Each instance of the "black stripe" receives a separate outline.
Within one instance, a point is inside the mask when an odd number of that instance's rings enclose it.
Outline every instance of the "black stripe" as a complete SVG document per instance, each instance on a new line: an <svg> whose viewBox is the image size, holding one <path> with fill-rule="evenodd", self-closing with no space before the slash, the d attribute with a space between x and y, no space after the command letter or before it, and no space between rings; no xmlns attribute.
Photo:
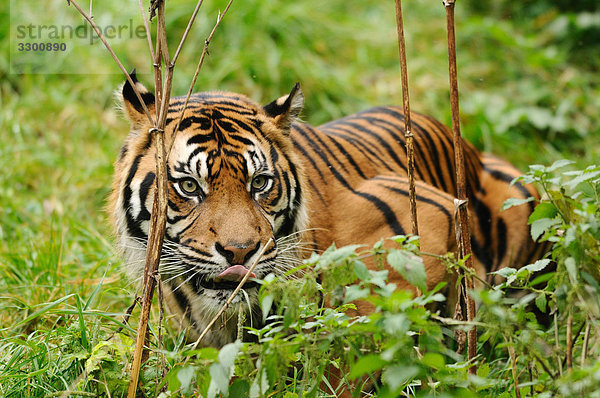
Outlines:
<svg viewBox="0 0 600 398"><path fill-rule="evenodd" d="M145 203L150 189L154 182L155 178L155 172L150 172L146 174L144 179L140 185L139 193L141 210L137 217L137 222L145 220L150 220L150 213L146 207L145 208Z"/></svg>
<svg viewBox="0 0 600 398"><path fill-rule="evenodd" d="M436 201L417 194L416 199L417 201L429 204L437 208L446 216L446 220L448 224L448 236L452 236L452 228L453 224L452 219L452 215L447 209L447 208ZM393 192L401 195L409 198L409 192L400 188L382 185L387 189Z"/></svg>
<svg viewBox="0 0 600 398"><path fill-rule="evenodd" d="M307 139L309 144L313 150L318 151L324 154L324 149L332 157L336 160L336 161L347 174L348 172L346 167L324 142L315 130L306 125L298 125L298 127L302 132ZM313 139L308 138L309 133Z"/></svg>
<svg viewBox="0 0 600 398"><path fill-rule="evenodd" d="M130 235L134 237L143 238L145 237L145 235L138 224L134 219L131 214L131 200L132 194L131 183L138 169L140 161L143 155L139 154L133 161L128 173L123 190L123 209L126 215L127 229Z"/></svg>
<svg viewBox="0 0 600 398"><path fill-rule="evenodd" d="M354 190L336 168L331 165L326 155L322 152L318 146L315 152L322 160L326 165L328 169L333 175L348 191L372 203L383 215L394 234L401 235L405 234L403 229L389 205L382 200L373 195L366 193ZM308 141L311 146L313 145L311 141Z"/></svg>
<svg viewBox="0 0 600 398"><path fill-rule="evenodd" d="M368 141L344 134L344 132L347 132L347 129L339 129L335 128L335 129L340 131L329 130L324 132L329 136L338 138L347 142L354 148L360 152L365 158L368 162L372 163L377 162L383 167L390 171L396 171L385 160L379 148L375 145ZM374 151L366 146L369 145L379 152L377 155Z"/></svg>
<svg viewBox="0 0 600 398"><path fill-rule="evenodd" d="M334 123L338 126L347 126L354 130L365 134L371 137L377 141L379 145L383 148L394 162L401 168L406 172L406 167L402 161L398 157L396 153L386 141L379 135L375 132L368 129L356 123L351 122L347 120L342 119Z"/></svg>

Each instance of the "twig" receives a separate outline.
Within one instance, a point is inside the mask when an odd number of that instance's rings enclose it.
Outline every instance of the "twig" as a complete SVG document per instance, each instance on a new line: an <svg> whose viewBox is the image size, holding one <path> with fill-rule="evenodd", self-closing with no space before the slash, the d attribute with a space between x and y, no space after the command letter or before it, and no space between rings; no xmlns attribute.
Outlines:
<svg viewBox="0 0 600 398"><path fill-rule="evenodd" d="M148 42L150 54L153 61L155 57L154 54L152 40L150 31L147 19L146 18L144 8L142 2L142 0L138 0L139 5L140 7L140 11L144 25Z"/></svg>
<svg viewBox="0 0 600 398"><path fill-rule="evenodd" d="M569 372L572 368L572 364L573 338L573 314L570 310L567 319L566 342L566 365Z"/></svg>
<svg viewBox="0 0 600 398"><path fill-rule="evenodd" d="M585 364L587 353L589 342L590 335L591 331L591 323L588 319L586 322L586 327L584 335L584 339L583 344L581 358L581 366L583 367Z"/></svg>
<svg viewBox="0 0 600 398"><path fill-rule="evenodd" d="M196 349L202 340L210 330L214 324L218 319L226 310L235 296L237 295L252 273L252 272L259 262L266 250L271 244L273 242L272 237L262 248L254 262L249 269L232 293L220 310L216 314L213 318L208 324L193 345L192 350Z"/></svg>
<svg viewBox="0 0 600 398"><path fill-rule="evenodd" d="M509 337L509 342L508 349L511 362L511 367L514 384L516 398L521 398L520 389L519 391L518 382L518 375L516 367L516 362L517 360L514 348L513 343L512 337Z"/></svg>
<svg viewBox="0 0 600 398"><path fill-rule="evenodd" d="M111 55L114 60L117 64L125 76L127 80L133 89L136 95L138 100L141 104L144 112L151 124L154 125L155 121L151 115L145 103L142 98L129 74L114 52L111 47L102 34L102 33L90 16L87 15L81 8L75 0L70 0L68 4L72 4L78 11L88 22L92 27Z"/></svg>
<svg viewBox="0 0 600 398"><path fill-rule="evenodd" d="M583 322L575 334L574 337L571 338L571 347L574 347L578 339L582 332L584 327L586 326L586 322ZM567 351L567 354L563 360L562 363L563 367L567 363L567 359L569 355ZM571 325L571 329L572 331L572 327ZM572 359L572 355L571 353L571 357Z"/></svg>
<svg viewBox="0 0 600 398"><path fill-rule="evenodd" d="M409 203L411 218L412 233L419 236L418 228L415 187L414 174L414 154L413 137L410 111L409 92L408 77L406 57L406 52L401 5L401 0L395 0L397 24L397 30L399 49L399 53L401 68L402 94L403 98L403 105L405 128L404 132L405 136L406 151L408 167L409 193Z"/></svg>
<svg viewBox="0 0 600 398"><path fill-rule="evenodd" d="M467 206L465 169L459 117L459 104L456 59L456 46L454 24L454 0L443 0L446 11L449 68L450 96L452 119L453 143L455 156L456 184L455 215L457 219L455 225L459 254L461 258L466 258L466 268L473 269L473 265L469 226L469 219ZM473 289L473 279L467 274L463 274L463 285L466 295L467 320L472 321L475 316L475 304L473 298L467 293ZM476 354L476 347L477 333L474 326L468 333L468 359L472 360ZM471 374L476 374L476 366L474 365L468 369Z"/></svg>
<svg viewBox="0 0 600 398"><path fill-rule="evenodd" d="M197 4L190 19L178 46L172 60L173 67L174 66L179 55L183 45L186 40L200 8L203 2L203 0L198 0Z"/></svg>
<svg viewBox="0 0 600 398"><path fill-rule="evenodd" d="M538 356L535 352L531 352L534 357L541 365L547 374L551 376L552 379L556 379L558 376L556 373L552 372L548 366L543 360L543 359Z"/></svg>
<svg viewBox="0 0 600 398"><path fill-rule="evenodd" d="M140 297L136 296L133 303L128 307L123 318L123 323L127 324L134 308L140 301ZM113 336L121 332L124 326L120 326L111 336L108 340L112 339Z"/></svg>
<svg viewBox="0 0 600 398"><path fill-rule="evenodd" d="M557 310L554 314L555 339L555 344L557 356L557 361L559 369L559 373L561 377L563 374L563 368L559 353L560 349L559 339L558 326L558 315Z"/></svg>
<svg viewBox="0 0 600 398"><path fill-rule="evenodd" d="M162 343L162 327L164 315L164 299L160 274L158 271L155 275L156 282L158 295L159 312L158 335L158 349L162 351L163 346ZM160 378L164 379L165 375L165 355L161 352L160 359L161 357L160 366L156 365L156 383L155 396L158 396L158 388L162 379Z"/></svg>
<svg viewBox="0 0 600 398"><path fill-rule="evenodd" d="M175 124L174 135L178 132L180 124L183 118L184 113L188 105L189 100L193 91L198 75L203 64L205 58L208 53L208 48L214 34L228 10L233 2L233 0L230 0L222 13L219 13L217 20L212 30L209 35L205 41L203 50L198 63L194 74L187 94L184 103L183 107L180 112L179 118L176 125ZM175 141L174 136L170 144L169 148L167 152L167 159L168 159Z"/></svg>

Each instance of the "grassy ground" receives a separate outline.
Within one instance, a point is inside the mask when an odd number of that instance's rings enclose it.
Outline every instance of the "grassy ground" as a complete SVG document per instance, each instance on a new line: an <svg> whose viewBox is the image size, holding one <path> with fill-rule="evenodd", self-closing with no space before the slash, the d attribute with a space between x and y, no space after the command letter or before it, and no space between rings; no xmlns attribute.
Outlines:
<svg viewBox="0 0 600 398"><path fill-rule="evenodd" d="M40 396L74 387L81 370L78 359L114 329L113 313L123 311L131 302L135 289L121 277L103 207L110 188L112 164L128 126L116 108L113 92L124 79L100 44L74 46L68 57L61 58L64 74L10 74L10 23L24 17L15 2L9 12L6 4L0 6L0 88L0 315L0 377L0 396ZM520 14L503 7L481 10L459 1L457 19L461 105L464 135L482 149L493 151L522 167L567 157L581 167L600 162L600 77L597 53L578 34L597 27L597 14L568 14L556 8L525 6ZM302 2L268 1L234 4L213 40L211 53L196 85L196 90L228 90L240 92L265 103L289 91L295 81L300 81L306 96L305 120L315 125L376 104L401 103L394 11L391 3L306 0ZM449 121L444 9L439 2L407 2L404 8L412 109ZM224 1L204 5L175 73L174 94L185 94L204 40ZM119 43L117 51L127 68L137 67L142 80L151 85L150 65L143 40ZM169 0L167 25L172 50L185 27L193 6L189 1ZM61 1L50 3L43 18L79 24L75 10ZM122 18L119 1L96 3L98 19L109 21Z"/></svg>

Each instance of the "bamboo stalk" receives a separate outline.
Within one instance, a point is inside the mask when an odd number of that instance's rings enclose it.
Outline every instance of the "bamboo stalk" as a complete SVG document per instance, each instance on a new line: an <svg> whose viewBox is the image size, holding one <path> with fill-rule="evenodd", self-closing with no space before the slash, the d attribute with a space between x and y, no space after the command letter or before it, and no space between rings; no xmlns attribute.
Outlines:
<svg viewBox="0 0 600 398"><path fill-rule="evenodd" d="M454 14L454 0L443 0L446 11L449 69L450 96L452 120L453 142L455 157L456 179L456 188L455 213L458 221L455 225L457 237L459 256L466 259L465 267L473 269L472 252L471 248L466 190L466 181L463 150L459 117L459 98L456 61L456 48ZM474 288L471 276L464 272L463 280L466 297L467 321L472 322L475 316L475 304L473 298L467 293ZM476 343L477 337L476 326L469 330L467 348L469 361L473 361L476 355ZM476 366L472 365L469 369L470 374L476 374Z"/></svg>
<svg viewBox="0 0 600 398"><path fill-rule="evenodd" d="M395 0L399 53L401 68L401 74L404 118L405 126L404 132L408 167L409 195L412 234L419 236L416 203L416 198L414 174L414 153L413 138L410 110L409 92L408 75L406 57L406 49L404 35L403 21L401 5L401 0Z"/></svg>

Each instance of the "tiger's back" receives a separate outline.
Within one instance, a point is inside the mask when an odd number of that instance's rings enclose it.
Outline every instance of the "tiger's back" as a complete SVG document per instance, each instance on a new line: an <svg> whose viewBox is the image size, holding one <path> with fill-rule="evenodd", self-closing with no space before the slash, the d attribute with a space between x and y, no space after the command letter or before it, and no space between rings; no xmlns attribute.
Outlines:
<svg viewBox="0 0 600 398"><path fill-rule="evenodd" d="M353 196L362 195L365 203L377 201L376 197L370 199L356 190L357 186L376 177L391 176L407 177L407 163L404 133L404 115L399 107L376 107L314 128L304 124L295 124L292 135L295 147L304 159L309 183L315 195L309 207L320 218L329 212L344 211L343 207L330 208L328 204L331 199L342 192L351 192ZM540 247L531 240L527 221L533 209L533 203L501 211L502 205L507 198L518 198L539 197L534 187L518 184L510 185L511 181L522 173L505 161L490 154L481 153L469 143L463 140L464 156L472 234L472 247L475 258L482 267L478 271L481 277L502 267L511 266L517 268L526 264L540 256ZM415 152L415 178L451 195L456 196L455 166L451 132L449 128L429 116L413 113L411 117ZM380 203L374 207L389 220L389 234L405 234L409 232L393 219L398 215L389 211L390 205ZM314 231L313 241L328 241L327 233ZM404 189L400 195L408 195L408 191ZM338 244L356 243L337 241Z"/></svg>

